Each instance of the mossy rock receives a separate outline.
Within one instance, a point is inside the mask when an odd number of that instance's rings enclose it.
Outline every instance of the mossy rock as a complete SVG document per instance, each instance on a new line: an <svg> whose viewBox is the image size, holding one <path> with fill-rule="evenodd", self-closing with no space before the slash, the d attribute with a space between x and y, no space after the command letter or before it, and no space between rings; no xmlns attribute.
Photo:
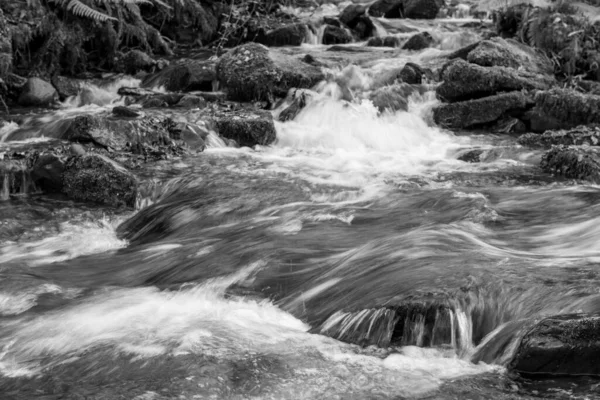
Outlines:
<svg viewBox="0 0 600 400"><path fill-rule="evenodd" d="M288 46L298 46L304 43L309 31L309 29L305 23L295 23L282 26L272 30L257 39L256 41L269 47Z"/></svg>
<svg viewBox="0 0 600 400"><path fill-rule="evenodd" d="M63 175L63 192L71 199L115 206L121 206L134 207L137 193L137 181L134 175L118 163L101 154L87 154L69 159L66 163Z"/></svg>
<svg viewBox="0 0 600 400"><path fill-rule="evenodd" d="M233 140L240 146L252 147L256 145L268 145L274 142L276 138L276 131L271 113L267 111L253 110L236 110L232 111L219 111L214 113L208 118L214 125L218 133L224 138Z"/></svg>
<svg viewBox="0 0 600 400"><path fill-rule="evenodd" d="M538 92L535 97L536 106L534 110L539 113L542 118L552 118L560 128L565 129L572 128L584 124L600 124L600 96L598 95L581 93L570 89L557 89L546 91Z"/></svg>
<svg viewBox="0 0 600 400"><path fill-rule="evenodd" d="M529 133L523 135L518 138L519 144L530 147L539 148L550 148L556 145L571 145L598 146L600 143L600 126L580 126L575 128L566 130L552 130L544 132L543 134Z"/></svg>
<svg viewBox="0 0 600 400"><path fill-rule="evenodd" d="M230 98L234 100L245 101L261 100L272 101L276 96L284 97L290 88L310 88L316 84L324 78L322 71L316 67L305 63L291 56L286 55L256 43L247 43L233 49L221 57L217 65L217 77L226 89Z"/></svg>

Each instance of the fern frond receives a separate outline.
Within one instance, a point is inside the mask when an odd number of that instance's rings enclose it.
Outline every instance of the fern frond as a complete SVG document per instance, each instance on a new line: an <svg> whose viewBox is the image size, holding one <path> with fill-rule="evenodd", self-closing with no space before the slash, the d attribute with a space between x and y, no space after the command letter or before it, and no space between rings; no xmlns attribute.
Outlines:
<svg viewBox="0 0 600 400"><path fill-rule="evenodd" d="M94 9L81 2L80 0L71 0L67 6L67 10L71 12L76 16L85 17L96 21L103 22L110 20L115 20L117 19Z"/></svg>

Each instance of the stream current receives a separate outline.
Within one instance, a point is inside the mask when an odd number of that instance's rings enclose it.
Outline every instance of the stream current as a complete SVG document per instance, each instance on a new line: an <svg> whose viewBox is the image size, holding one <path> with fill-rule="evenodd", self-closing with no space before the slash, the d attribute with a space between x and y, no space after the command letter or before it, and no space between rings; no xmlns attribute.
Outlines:
<svg viewBox="0 0 600 400"><path fill-rule="evenodd" d="M559 181L538 169L541 152L520 147L514 136L444 131L431 123L431 109L437 102L433 91L411 96L408 111L380 114L368 100L360 99L385 72L406 62L435 63L449 51L477 39L475 34L443 29L437 34L438 48L398 55L393 48L353 54L352 65L332 71L334 78L314 88L318 94L292 122L276 123L277 143L253 149L229 147L213 132L204 153L147 167L140 174L144 187L136 211L118 211L47 196L16 196L0 203L0 399L148 399L195 398L266 399L528 398L539 392L525 390L508 379L504 368L518 337L518 322L564 313L600 311L598 264L600 260L600 192L596 186ZM82 113L106 113L118 102L117 85L91 88L98 104L79 107L78 98L67 100L59 111L33 115L3 129L3 147L11 148L11 137L28 137L26 143L41 141L60 121ZM509 335L504 351L481 355L480 347L496 335ZM548 391L547 395L571 399L580 395L572 386ZM480 163L461 162L457 157L471 149L483 150ZM307 45L286 51L327 56L323 46ZM357 96L354 102L343 101L338 80L343 79ZM176 116L194 122L193 110ZM130 78L121 85L136 85ZM594 398L591 391L580 398Z"/></svg>

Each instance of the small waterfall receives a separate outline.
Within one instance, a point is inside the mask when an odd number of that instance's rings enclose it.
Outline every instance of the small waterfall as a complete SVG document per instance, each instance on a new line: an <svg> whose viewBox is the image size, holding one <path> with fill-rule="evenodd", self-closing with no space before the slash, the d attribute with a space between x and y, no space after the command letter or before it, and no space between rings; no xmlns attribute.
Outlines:
<svg viewBox="0 0 600 400"><path fill-rule="evenodd" d="M309 29L307 29L307 34L305 39L305 43L311 45L319 45L323 43L324 32L326 27L326 25L321 22L316 23L313 25L309 26Z"/></svg>

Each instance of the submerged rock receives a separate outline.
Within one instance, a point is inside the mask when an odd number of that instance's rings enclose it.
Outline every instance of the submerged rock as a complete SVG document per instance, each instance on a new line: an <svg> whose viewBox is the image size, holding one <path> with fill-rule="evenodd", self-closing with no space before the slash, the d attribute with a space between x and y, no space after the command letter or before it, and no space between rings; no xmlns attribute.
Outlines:
<svg viewBox="0 0 600 400"><path fill-rule="evenodd" d="M39 78L29 78L23 88L18 100L18 103L23 106L48 106L55 102L58 98L58 94L53 86L49 83Z"/></svg>
<svg viewBox="0 0 600 400"><path fill-rule="evenodd" d="M171 64L160 71L150 75L143 79L141 86L144 88L154 88L163 87L168 91L178 92L201 91L211 91L213 88L213 83L216 79L215 63L211 61L185 60L181 60L176 63Z"/></svg>
<svg viewBox="0 0 600 400"><path fill-rule="evenodd" d="M513 69L505 67L484 67L466 62L466 61L458 59L451 62L445 66L442 75L443 82L437 89L437 93L440 98L446 101L456 101L474 99L492 95L502 92L539 89L541 90L548 89L553 82L551 78L545 77L540 75L517 71Z"/></svg>
<svg viewBox="0 0 600 400"><path fill-rule="evenodd" d="M401 42L400 38L399 38L395 36L387 36L383 37L370 38L368 42L367 41L367 46L376 47L399 47L399 46Z"/></svg>
<svg viewBox="0 0 600 400"><path fill-rule="evenodd" d="M561 375L565 376L600 375L600 319L598 315L573 314L545 318L530 329L522 339L515 357L509 365L509 369L525 375Z"/></svg>
<svg viewBox="0 0 600 400"><path fill-rule="evenodd" d="M298 46L303 43L308 35L309 30L306 24L302 23L296 23L283 26L268 32L256 41L269 47L288 46Z"/></svg>
<svg viewBox="0 0 600 400"><path fill-rule="evenodd" d="M233 140L239 145L251 147L257 145L268 145L274 142L276 138L276 133L272 115L270 112L257 110L236 110L232 111L217 111L206 117L213 123L217 131L222 137Z"/></svg>
<svg viewBox="0 0 600 400"><path fill-rule="evenodd" d="M310 88L322 80L324 76L320 69L305 63L295 58L267 48L259 44L253 43L247 43L233 49L221 57L217 65L217 73L219 81L224 85L231 99L243 101L261 100L272 101L275 96L285 96L290 88Z"/></svg>
<svg viewBox="0 0 600 400"><path fill-rule="evenodd" d="M523 135L518 138L518 142L523 145L531 147L548 148L555 145L574 145L597 146L600 144L600 126L594 126L590 127L584 126L580 126L569 130L565 130L547 131L542 134L528 133Z"/></svg>
<svg viewBox="0 0 600 400"><path fill-rule="evenodd" d="M545 127L557 129L569 129L584 124L596 124L600 123L600 95L586 94L569 89L553 89L548 91L538 92L535 97L536 106L534 110L537 114L536 117L550 124Z"/></svg>
<svg viewBox="0 0 600 400"><path fill-rule="evenodd" d="M137 191L137 181L133 174L113 160L103 155L97 154L87 154L69 159L65 165L63 177L63 190L66 195L75 200L87 201L116 206L134 207Z"/></svg>
<svg viewBox="0 0 600 400"><path fill-rule="evenodd" d="M429 47L433 44L434 38L427 32L423 32L416 34L409 38L407 42L402 46L403 49L408 50L421 50Z"/></svg>
<svg viewBox="0 0 600 400"><path fill-rule="evenodd" d="M540 165L544 170L569 179L574 179L587 180L596 183L600 183L600 151L598 148L571 146L555 146L543 155Z"/></svg>
<svg viewBox="0 0 600 400"><path fill-rule="evenodd" d="M510 112L518 111L522 112L529 107L533 106L532 100L527 96L521 92L510 92L496 95L484 98L440 105L433 110L433 114L434 122L442 127L454 129L468 128L484 124L488 124L496 121Z"/></svg>
<svg viewBox="0 0 600 400"><path fill-rule="evenodd" d="M323 44L329 45L332 44L342 44L351 43L353 40L351 33L346 30L346 29L342 27L338 27L330 25L327 25L324 31L323 36Z"/></svg>

